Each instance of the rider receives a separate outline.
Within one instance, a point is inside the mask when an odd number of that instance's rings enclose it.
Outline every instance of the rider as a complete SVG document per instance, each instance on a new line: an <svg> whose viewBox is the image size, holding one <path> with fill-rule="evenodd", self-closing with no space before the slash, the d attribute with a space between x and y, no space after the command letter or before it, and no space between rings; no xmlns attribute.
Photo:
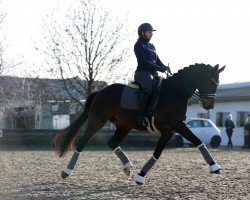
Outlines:
<svg viewBox="0 0 250 200"><path fill-rule="evenodd" d="M143 92L142 96L139 101L139 106L140 116L139 114L138 124L143 126L147 126L146 116L146 109L147 105L150 95L152 92L152 85L153 75L158 71L163 72L168 71L170 74L171 72L169 67L164 65L159 58L156 52L156 50L153 44L149 43L153 35L153 31L155 31L151 24L147 23L142 23L138 28L138 33L139 37L137 41L134 46L134 50L137 60L138 65L134 76L135 80L140 84L143 89Z"/></svg>

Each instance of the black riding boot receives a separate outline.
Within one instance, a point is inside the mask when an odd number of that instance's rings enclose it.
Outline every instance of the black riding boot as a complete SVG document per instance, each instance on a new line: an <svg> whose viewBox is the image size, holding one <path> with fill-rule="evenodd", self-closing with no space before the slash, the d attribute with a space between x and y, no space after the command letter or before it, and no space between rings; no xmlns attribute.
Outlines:
<svg viewBox="0 0 250 200"><path fill-rule="evenodd" d="M147 106L149 98L149 96L150 96L148 92L144 92L142 96L139 101L139 107L138 105L140 113L138 120L138 124L143 126L147 127L148 123L147 125L146 114Z"/></svg>

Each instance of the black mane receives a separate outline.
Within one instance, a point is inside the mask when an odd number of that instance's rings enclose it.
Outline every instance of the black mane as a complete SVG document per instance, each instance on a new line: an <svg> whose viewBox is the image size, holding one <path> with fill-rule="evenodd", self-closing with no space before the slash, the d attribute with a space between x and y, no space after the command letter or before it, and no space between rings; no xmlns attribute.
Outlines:
<svg viewBox="0 0 250 200"><path fill-rule="evenodd" d="M183 69L177 70L179 71L172 76L182 76L186 74L186 73L195 74L200 73L198 74L202 73L206 73L210 71L210 70L214 67L208 64L198 63L196 63L192 65L187 66L189 67L184 67Z"/></svg>
<svg viewBox="0 0 250 200"><path fill-rule="evenodd" d="M182 69L178 70L178 72L173 74L174 75L165 80L164 87L166 87L166 86L171 90L178 90L182 92L186 93L187 98L191 98L191 97L197 88L197 87L208 75L211 70L214 67L208 64L199 63L195 63L195 64L187 66Z"/></svg>

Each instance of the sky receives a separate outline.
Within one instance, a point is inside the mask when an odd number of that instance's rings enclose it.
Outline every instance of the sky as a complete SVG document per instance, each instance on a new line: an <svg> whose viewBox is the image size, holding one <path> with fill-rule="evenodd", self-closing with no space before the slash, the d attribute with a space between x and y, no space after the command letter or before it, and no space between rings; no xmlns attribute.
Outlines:
<svg viewBox="0 0 250 200"><path fill-rule="evenodd" d="M220 83L250 82L250 63L249 59L250 51L250 0L156 0L152 1L144 0L128 0L124 1L114 0L100 0L110 11L123 19L126 14L129 14L125 22L131 29L134 34L128 44L131 49L131 57L128 62L123 64L136 67L136 61L133 50L133 46L137 38L137 27L142 23L147 22L151 23L156 30L151 41L155 46L158 54L163 63L170 66L172 72L176 72L180 69L194 63L204 63L214 65L219 64L221 67L226 65L225 71L220 75ZM65 0L1 0L1 9L6 12L5 27L6 39L9 44L8 54L17 58L21 58L25 60L22 67L26 67L34 63L33 67L39 64L40 57L34 53L34 41L39 42L41 38L41 27L43 18L55 9L59 7L66 13L70 6L74 5L75 1Z"/></svg>

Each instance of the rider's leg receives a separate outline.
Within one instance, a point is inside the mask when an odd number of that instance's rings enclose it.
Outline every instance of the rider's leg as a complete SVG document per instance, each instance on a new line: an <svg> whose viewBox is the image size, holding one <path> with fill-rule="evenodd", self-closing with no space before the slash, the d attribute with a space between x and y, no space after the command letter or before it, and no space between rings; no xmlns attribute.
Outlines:
<svg viewBox="0 0 250 200"><path fill-rule="evenodd" d="M139 100L138 105L139 103L138 107L140 114L138 120L138 124L145 126L147 126L146 114L147 110L148 102L150 95L150 93L145 89L143 89L143 93L140 99Z"/></svg>
<svg viewBox="0 0 250 200"><path fill-rule="evenodd" d="M141 85L143 89L143 93L138 103L140 105L138 106L140 114L138 120L138 124L143 126L147 126L146 116L148 102L150 95L152 92L152 84L153 78L150 72L146 71L136 71L135 76L135 80Z"/></svg>

